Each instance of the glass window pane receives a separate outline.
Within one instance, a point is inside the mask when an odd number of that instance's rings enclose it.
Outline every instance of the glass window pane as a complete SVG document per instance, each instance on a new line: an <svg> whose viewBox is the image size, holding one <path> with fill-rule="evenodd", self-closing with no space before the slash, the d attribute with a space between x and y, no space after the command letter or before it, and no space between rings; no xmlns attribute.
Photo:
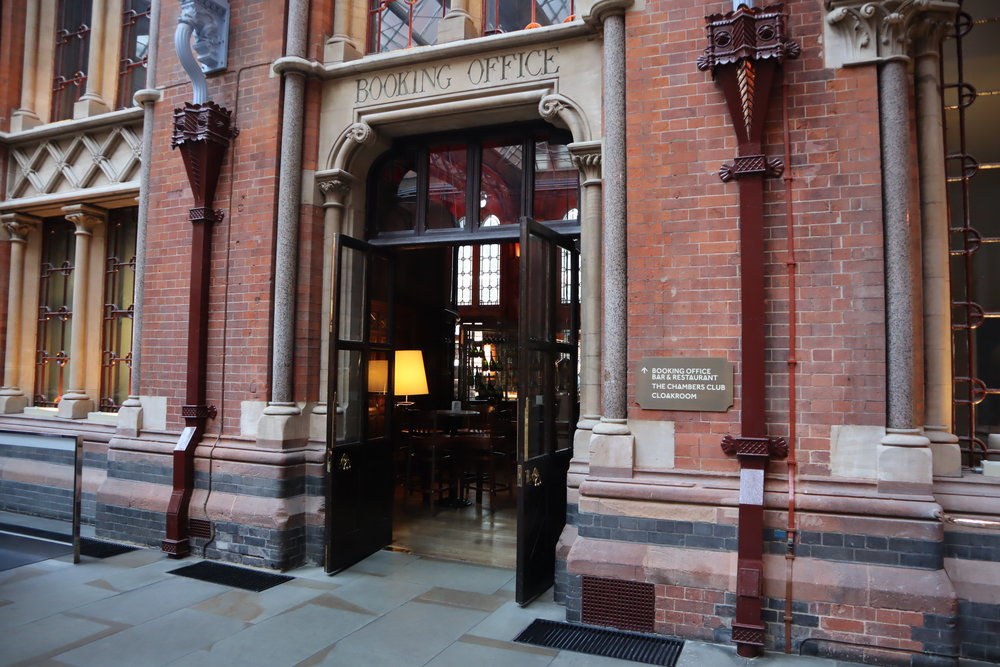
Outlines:
<svg viewBox="0 0 1000 667"><path fill-rule="evenodd" d="M149 44L149 21L151 0L125 0L123 9L117 108L124 108L132 106L134 93L145 86L147 55Z"/></svg>
<svg viewBox="0 0 1000 667"><path fill-rule="evenodd" d="M368 53L384 52L416 46L432 45L436 43L439 23L444 16L449 3L444 0L371 0L369 12L369 28Z"/></svg>
<svg viewBox="0 0 1000 667"><path fill-rule="evenodd" d="M363 300L365 272L365 256L363 252L343 246L338 260L341 264L338 270L340 277L340 288L338 294L338 308L339 326L338 337L342 340L358 342L362 340L364 320L366 313L366 309Z"/></svg>
<svg viewBox="0 0 1000 667"><path fill-rule="evenodd" d="M91 0L62 0L59 4L56 20L55 49L55 66L51 107L51 121L57 121L72 118L74 105L86 89L90 37L91 31Z"/></svg>
<svg viewBox="0 0 1000 667"><path fill-rule="evenodd" d="M388 406L392 404L387 395L388 387L388 352L374 351L370 355L367 367L367 438L385 437L386 433Z"/></svg>
<svg viewBox="0 0 1000 667"><path fill-rule="evenodd" d="M336 441L340 443L360 441L362 433L362 427L367 414L367 404L362 395L361 352L353 350L340 350L337 355L335 406L335 427Z"/></svg>
<svg viewBox="0 0 1000 667"><path fill-rule="evenodd" d="M473 275L473 247L467 245L458 247L457 282L457 305L464 306L472 305Z"/></svg>
<svg viewBox="0 0 1000 667"><path fill-rule="evenodd" d="M32 405L52 407L56 405L67 388L69 355L72 332L73 305L72 301L75 253L75 226L63 218L52 218L44 220L39 291L39 309L37 337L35 387Z"/></svg>
<svg viewBox="0 0 1000 667"><path fill-rule="evenodd" d="M480 219L484 221L481 226L492 224L518 224L522 211L523 187L523 149L520 142L515 143L507 141L490 141L483 144L480 193Z"/></svg>
<svg viewBox="0 0 1000 667"><path fill-rule="evenodd" d="M500 304L500 244L485 244L480 247L479 298L479 304L484 306Z"/></svg>
<svg viewBox="0 0 1000 667"><path fill-rule="evenodd" d="M426 229L446 229L459 227L458 220L466 217L465 202L467 183L467 150L464 144L432 146L429 152L428 205L426 220Z"/></svg>
<svg viewBox="0 0 1000 667"><path fill-rule="evenodd" d="M389 344L389 304L391 296L391 269L389 265L389 259L383 255L375 255L371 258L372 266L369 272L369 319L369 341L378 344Z"/></svg>
<svg viewBox="0 0 1000 667"><path fill-rule="evenodd" d="M418 182L416 164L416 157L414 151L408 151L389 159L382 165L377 173L374 184L374 214L373 219L375 235L386 232L415 231L415 226Z"/></svg>
<svg viewBox="0 0 1000 667"><path fill-rule="evenodd" d="M548 221L568 219L576 219L578 215L579 172L573 164L568 150L565 144L551 144L547 141L538 141L535 145L535 185L532 216L538 221Z"/></svg>
<svg viewBox="0 0 1000 667"><path fill-rule="evenodd" d="M99 399L99 411L116 412L130 392L130 378L136 243L138 208L131 208L111 210L108 222L108 232L105 261L100 394Z"/></svg>
<svg viewBox="0 0 1000 667"><path fill-rule="evenodd" d="M545 26L563 22L571 16L573 11L573 0L536 0L532 2L524 2L520 0L485 0L484 34L492 34L502 32L509 32L526 28L533 23L538 26Z"/></svg>

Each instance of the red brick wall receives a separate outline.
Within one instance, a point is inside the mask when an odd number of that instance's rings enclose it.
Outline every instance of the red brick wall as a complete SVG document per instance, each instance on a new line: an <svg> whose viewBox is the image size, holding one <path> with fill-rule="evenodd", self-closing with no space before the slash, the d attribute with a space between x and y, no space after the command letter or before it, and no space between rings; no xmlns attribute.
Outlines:
<svg viewBox="0 0 1000 667"><path fill-rule="evenodd" d="M262 0L233 1L227 71L209 79L209 98L230 110L241 134L232 143L223 166L214 206L224 210L227 217L213 228L212 241L209 331L208 402L219 407L220 417L209 425L210 432L238 433L241 401L267 401L269 394L272 273L281 101L280 79L271 75L270 64L283 54L284 24L273 3ZM165 4L161 18L160 51L157 84L166 88L164 100L157 104L154 135L155 155L151 184L142 393L169 397L169 427L180 427L179 407L184 401L191 227L186 213L193 204L180 154L169 150L172 110L191 98L190 84L178 63L171 44L178 8Z"/></svg>
<svg viewBox="0 0 1000 667"><path fill-rule="evenodd" d="M736 470L737 463L720 452L721 435L740 432L740 325L738 185L721 182L716 171L736 155L737 145L721 90L694 63L706 45L705 14L730 10L729 3L706 4L692 0L650 0L644 11L628 13L629 325L630 378L636 361L645 356L711 356L729 358L736 366L735 406L727 413L645 411L631 399L630 417L676 421L676 465L681 469ZM800 58L786 63L795 239L797 259L797 422L800 471L809 475L828 472L831 424L884 424L884 341L881 213L876 74L874 67L824 70L820 43L822 19L819 3L803 0L787 2L789 36L803 46ZM788 310L784 182L774 178L767 183L765 198L767 301L767 417L770 435L788 434ZM769 158L783 156L780 89L772 93L764 147Z"/></svg>

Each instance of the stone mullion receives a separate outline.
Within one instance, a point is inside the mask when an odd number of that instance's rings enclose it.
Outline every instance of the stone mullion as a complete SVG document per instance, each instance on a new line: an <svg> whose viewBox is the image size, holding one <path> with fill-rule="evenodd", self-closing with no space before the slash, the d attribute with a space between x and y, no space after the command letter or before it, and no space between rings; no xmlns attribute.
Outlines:
<svg viewBox="0 0 1000 667"><path fill-rule="evenodd" d="M20 109L14 111L11 117L11 131L15 132L28 129L40 124L41 120L36 108L39 72L39 30L41 15L41 0L28 0L25 16L25 35Z"/></svg>
<svg viewBox="0 0 1000 667"><path fill-rule="evenodd" d="M344 62L360 58L363 54L350 34L351 26L351 11L352 0L335 0L334 9L333 34L326 42L324 46L324 60L329 63L334 62Z"/></svg>
<svg viewBox="0 0 1000 667"><path fill-rule="evenodd" d="M934 475L961 476L961 450L952 429L953 373L951 363L951 310L949 242L948 237L949 224L946 177L943 108L940 74L940 44L946 23L938 21L925 21L926 33L918 43L919 49L915 59L917 118L917 143L920 172L920 191L922 234L923 303L925 396L924 433L931 441Z"/></svg>
<svg viewBox="0 0 1000 667"><path fill-rule="evenodd" d="M81 97L74 105L74 118L83 118L108 112L110 108L104 96L104 79L105 55L108 49L114 47L107 44L108 36L107 23L109 19L107 0L92 0L92 14L87 67L87 77L85 93ZM116 13L120 20L121 13Z"/></svg>
<svg viewBox="0 0 1000 667"><path fill-rule="evenodd" d="M64 217L76 226L73 290L73 324L71 338L71 359L69 365L69 388L60 401L58 407L59 417L75 419L85 418L94 408L94 401L86 394L86 377L88 341L90 332L88 313L90 309L89 296L91 283L90 256L94 228L106 221L106 212L102 209L82 204L63 207Z"/></svg>
<svg viewBox="0 0 1000 667"><path fill-rule="evenodd" d="M20 386L22 378L20 370L22 366L21 335L23 326L23 308L25 252L28 234L33 230L40 227L41 220L32 216L14 213L3 215L1 219L8 233L11 246L6 335L7 335L3 384L0 388L0 414L20 413L28 403Z"/></svg>

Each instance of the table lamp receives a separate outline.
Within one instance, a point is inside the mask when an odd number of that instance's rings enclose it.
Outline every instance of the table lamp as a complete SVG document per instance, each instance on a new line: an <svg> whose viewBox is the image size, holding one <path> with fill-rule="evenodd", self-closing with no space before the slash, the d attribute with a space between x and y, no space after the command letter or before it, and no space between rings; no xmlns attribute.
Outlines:
<svg viewBox="0 0 1000 667"><path fill-rule="evenodd" d="M394 381L394 395L404 395L404 401L396 405L412 405L413 401L409 401L409 395L425 395L429 393L421 350L397 350L395 354Z"/></svg>

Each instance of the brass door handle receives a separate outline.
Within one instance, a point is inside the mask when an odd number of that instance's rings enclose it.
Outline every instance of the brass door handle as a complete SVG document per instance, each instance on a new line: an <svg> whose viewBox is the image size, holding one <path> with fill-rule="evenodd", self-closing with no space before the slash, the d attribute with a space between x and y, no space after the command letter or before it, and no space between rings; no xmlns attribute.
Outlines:
<svg viewBox="0 0 1000 667"><path fill-rule="evenodd" d="M352 467L350 458L348 454L345 453L341 455L338 464L338 468L342 471L349 471Z"/></svg>

